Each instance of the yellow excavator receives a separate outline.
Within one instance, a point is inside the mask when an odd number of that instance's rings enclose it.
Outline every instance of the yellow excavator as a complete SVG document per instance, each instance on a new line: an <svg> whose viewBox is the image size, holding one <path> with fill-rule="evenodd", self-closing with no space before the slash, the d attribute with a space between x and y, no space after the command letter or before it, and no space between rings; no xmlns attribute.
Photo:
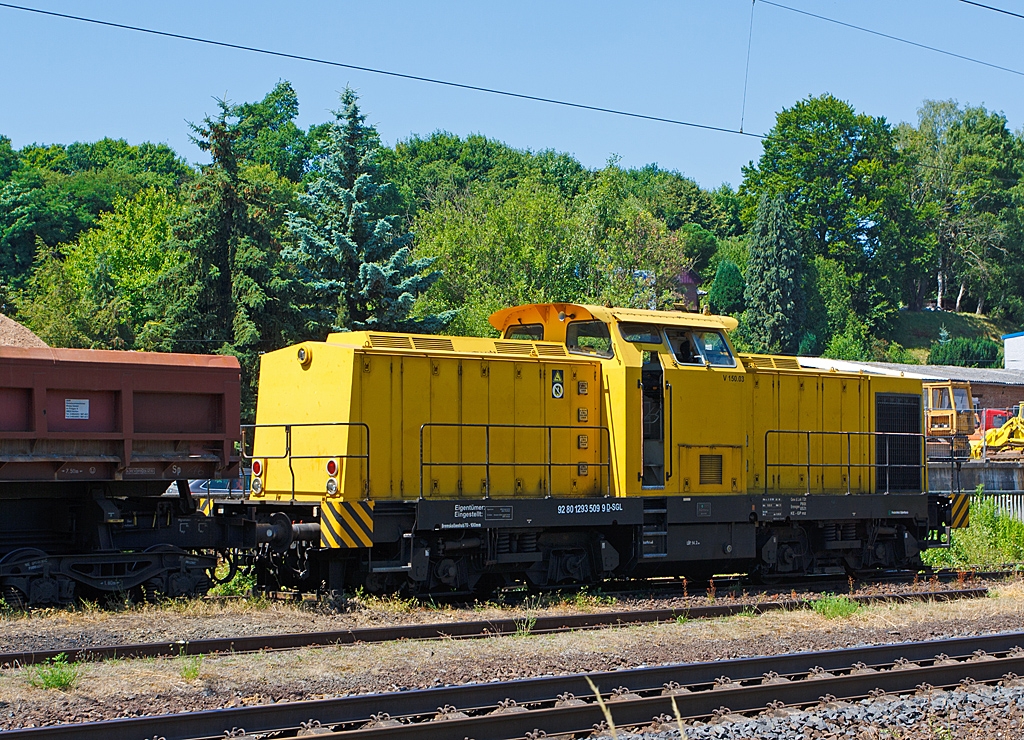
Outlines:
<svg viewBox="0 0 1024 740"><path fill-rule="evenodd" d="M971 458L980 459L983 454L1003 458L1024 456L1024 402L1016 406L1016 414L1011 416L999 427L991 428L986 431L983 439L971 440Z"/></svg>

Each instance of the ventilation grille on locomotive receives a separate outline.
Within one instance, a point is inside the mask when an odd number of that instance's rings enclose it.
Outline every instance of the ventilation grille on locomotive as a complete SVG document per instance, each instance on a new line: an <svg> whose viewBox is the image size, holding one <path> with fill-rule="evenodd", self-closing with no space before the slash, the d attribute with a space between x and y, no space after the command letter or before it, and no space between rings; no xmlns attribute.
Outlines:
<svg viewBox="0 0 1024 740"><path fill-rule="evenodd" d="M529 343L525 343L502 341L495 341L494 344L496 352L507 354L512 354L528 356L533 353L533 345Z"/></svg>
<svg viewBox="0 0 1024 740"><path fill-rule="evenodd" d="M373 347L377 347L399 349L412 349L412 344L409 337L400 335L379 335L371 334L369 338Z"/></svg>
<svg viewBox="0 0 1024 740"><path fill-rule="evenodd" d="M701 485L721 485L723 480L723 459L722 455L716 454L702 454L699 458L699 480Z"/></svg>
<svg viewBox="0 0 1024 740"><path fill-rule="evenodd" d="M441 351L454 351L453 342L449 339L417 337L412 337L412 341L414 348L418 350Z"/></svg>
<svg viewBox="0 0 1024 740"><path fill-rule="evenodd" d="M876 439L876 487L879 492L889 491L903 492L920 491L922 487L922 471L921 438L916 436L895 436L879 435ZM880 393L876 395L876 431L920 435L922 418L921 397L915 394Z"/></svg>

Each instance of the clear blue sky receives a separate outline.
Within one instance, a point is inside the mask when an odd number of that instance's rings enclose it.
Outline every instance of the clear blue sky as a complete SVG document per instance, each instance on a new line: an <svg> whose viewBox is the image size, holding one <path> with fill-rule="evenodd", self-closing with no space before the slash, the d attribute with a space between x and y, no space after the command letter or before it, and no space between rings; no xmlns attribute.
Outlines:
<svg viewBox="0 0 1024 740"><path fill-rule="evenodd" d="M25 5L379 68L733 128L739 128L751 0L685 0L657 2L393 2L186 0L160 3L117 0L23 0ZM388 143L441 129L462 135L478 132L520 148L566 150L592 168L616 154L626 167L652 163L680 171L708 187L741 181L741 167L761 152L756 139L568 109L122 31L0 8L0 132L18 145L114 137L168 143L192 162L204 159L188 139L187 120L198 121L215 110L215 96L238 102L260 99L280 78L291 81L299 94L302 126L326 120L346 83L360 92L363 108ZM744 130L767 132L777 111L806 96L829 92L852 103L859 110L895 121L914 120L922 100L951 98L1005 112L1014 130L1024 125L1024 77L952 59L756 2ZM1024 71L1021 47L1024 21L951 0L779 0L785 4ZM1023 0L985 0L989 4L1024 13Z"/></svg>

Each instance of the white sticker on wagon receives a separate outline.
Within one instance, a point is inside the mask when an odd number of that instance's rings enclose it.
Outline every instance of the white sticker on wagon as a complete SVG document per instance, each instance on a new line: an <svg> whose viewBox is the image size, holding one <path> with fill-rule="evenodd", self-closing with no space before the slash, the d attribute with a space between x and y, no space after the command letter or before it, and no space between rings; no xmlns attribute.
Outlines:
<svg viewBox="0 0 1024 740"><path fill-rule="evenodd" d="M90 417L90 410L89 412L90 403L89 399L65 399L65 420L88 420Z"/></svg>

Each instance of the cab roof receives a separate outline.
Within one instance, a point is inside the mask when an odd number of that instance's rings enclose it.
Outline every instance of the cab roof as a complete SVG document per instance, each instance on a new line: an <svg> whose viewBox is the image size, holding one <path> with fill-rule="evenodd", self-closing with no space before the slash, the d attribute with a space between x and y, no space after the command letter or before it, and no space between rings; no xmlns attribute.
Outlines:
<svg viewBox="0 0 1024 740"><path fill-rule="evenodd" d="M503 333L510 326L518 324L532 324L539 323L547 325L568 319L575 320L597 319L608 323L633 322L731 331L737 327L738 321L733 317L676 311L663 311L565 303L530 304L503 309L491 314L489 321L494 328Z"/></svg>

